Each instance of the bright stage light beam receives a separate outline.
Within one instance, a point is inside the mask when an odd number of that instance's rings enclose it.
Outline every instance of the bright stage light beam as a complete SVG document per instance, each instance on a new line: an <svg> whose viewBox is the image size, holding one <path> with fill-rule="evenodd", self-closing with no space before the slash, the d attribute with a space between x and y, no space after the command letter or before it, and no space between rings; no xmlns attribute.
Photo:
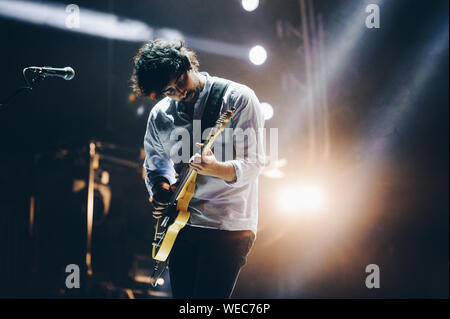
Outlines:
<svg viewBox="0 0 450 319"><path fill-rule="evenodd" d="M256 65L260 65L264 63L265 62L267 58L267 53L263 46L257 45L256 44L249 52L249 58L252 63Z"/></svg>
<svg viewBox="0 0 450 319"><path fill-rule="evenodd" d="M307 185L299 189L298 194L299 195L298 200L300 210L303 211L312 212L317 211L323 207L324 199L322 189L315 185Z"/></svg>
<svg viewBox="0 0 450 319"><path fill-rule="evenodd" d="M248 60L249 46L228 43L212 39L201 38L187 35L178 30L169 28L158 28L150 25L145 22L116 15L112 13L97 11L77 6L78 22L77 27L73 27L71 23L68 24L69 18L76 13L66 11L67 5L53 1L0 0L0 18L7 18L38 25L56 28L61 30L116 40L135 42L144 42L152 39L161 38L168 40L179 39L184 40L192 49L242 60Z"/></svg>

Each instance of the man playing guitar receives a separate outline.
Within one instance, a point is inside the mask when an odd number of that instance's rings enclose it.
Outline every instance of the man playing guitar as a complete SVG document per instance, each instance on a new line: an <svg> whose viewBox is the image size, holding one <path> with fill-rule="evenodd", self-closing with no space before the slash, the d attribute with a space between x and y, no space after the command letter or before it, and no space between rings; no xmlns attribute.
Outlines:
<svg viewBox="0 0 450 319"><path fill-rule="evenodd" d="M183 167L189 166L198 173L195 185L195 192L189 203L190 216L186 226L180 230L169 256L170 279L174 298L230 298L240 270L244 265L256 236L258 215L258 176L264 165L264 153L262 135L264 120L259 101L253 91L244 85L198 71L199 64L194 52L186 48L181 41L154 40L142 45L134 59L135 66L131 81L136 94L153 98L165 97L152 108L149 116L144 141L146 156L144 164L147 173L145 181L153 207L153 217L160 220L175 189ZM235 111L224 134L213 143L214 153L209 149L201 150L204 144L191 142L196 120L204 122L204 114L215 105L220 109L220 114L231 109ZM180 151L190 150L188 157L180 161ZM208 96L219 95L218 103L212 103ZM189 132L190 136L186 139L182 132ZM218 155L224 149L221 160Z"/></svg>

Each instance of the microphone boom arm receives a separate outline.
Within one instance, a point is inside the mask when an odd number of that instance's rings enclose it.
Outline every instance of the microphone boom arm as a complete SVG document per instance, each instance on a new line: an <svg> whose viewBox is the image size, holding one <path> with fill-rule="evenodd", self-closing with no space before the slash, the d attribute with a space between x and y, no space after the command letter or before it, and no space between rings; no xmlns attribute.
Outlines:
<svg viewBox="0 0 450 319"><path fill-rule="evenodd" d="M23 69L23 76L27 85L19 88L5 99L0 102L0 108L4 107L11 100L20 93L26 90L33 90L33 85L49 76L55 76L60 77L66 80L70 80L74 78L75 72L71 67L67 67L63 69L57 69L49 67L27 67ZM35 76L30 81L27 79L26 72L32 70Z"/></svg>

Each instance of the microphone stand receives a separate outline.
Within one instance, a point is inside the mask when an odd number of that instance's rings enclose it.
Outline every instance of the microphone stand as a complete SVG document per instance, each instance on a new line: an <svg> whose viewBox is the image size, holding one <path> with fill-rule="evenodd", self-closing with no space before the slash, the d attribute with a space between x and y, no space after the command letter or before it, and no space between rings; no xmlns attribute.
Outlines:
<svg viewBox="0 0 450 319"><path fill-rule="evenodd" d="M33 85L39 82L45 78L45 76L41 74L37 74L34 78L31 79L31 83L30 80L29 82L26 76L26 71L30 68L24 68L23 71L23 75L27 86L21 87L18 89L4 100L0 102L0 108L2 108L16 96L20 93L26 90L30 90L30 92L33 88Z"/></svg>

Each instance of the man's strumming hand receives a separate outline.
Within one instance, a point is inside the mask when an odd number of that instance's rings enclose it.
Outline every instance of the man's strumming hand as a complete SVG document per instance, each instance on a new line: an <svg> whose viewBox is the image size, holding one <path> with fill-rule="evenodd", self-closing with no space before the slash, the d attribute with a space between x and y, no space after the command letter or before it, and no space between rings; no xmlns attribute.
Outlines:
<svg viewBox="0 0 450 319"><path fill-rule="evenodd" d="M210 149L202 154L197 153L191 157L189 164L198 174L209 176L217 177L222 179L228 182L232 182L236 181L236 175L234 167L231 163L223 162L218 162ZM200 143L196 143L197 146L204 146Z"/></svg>

